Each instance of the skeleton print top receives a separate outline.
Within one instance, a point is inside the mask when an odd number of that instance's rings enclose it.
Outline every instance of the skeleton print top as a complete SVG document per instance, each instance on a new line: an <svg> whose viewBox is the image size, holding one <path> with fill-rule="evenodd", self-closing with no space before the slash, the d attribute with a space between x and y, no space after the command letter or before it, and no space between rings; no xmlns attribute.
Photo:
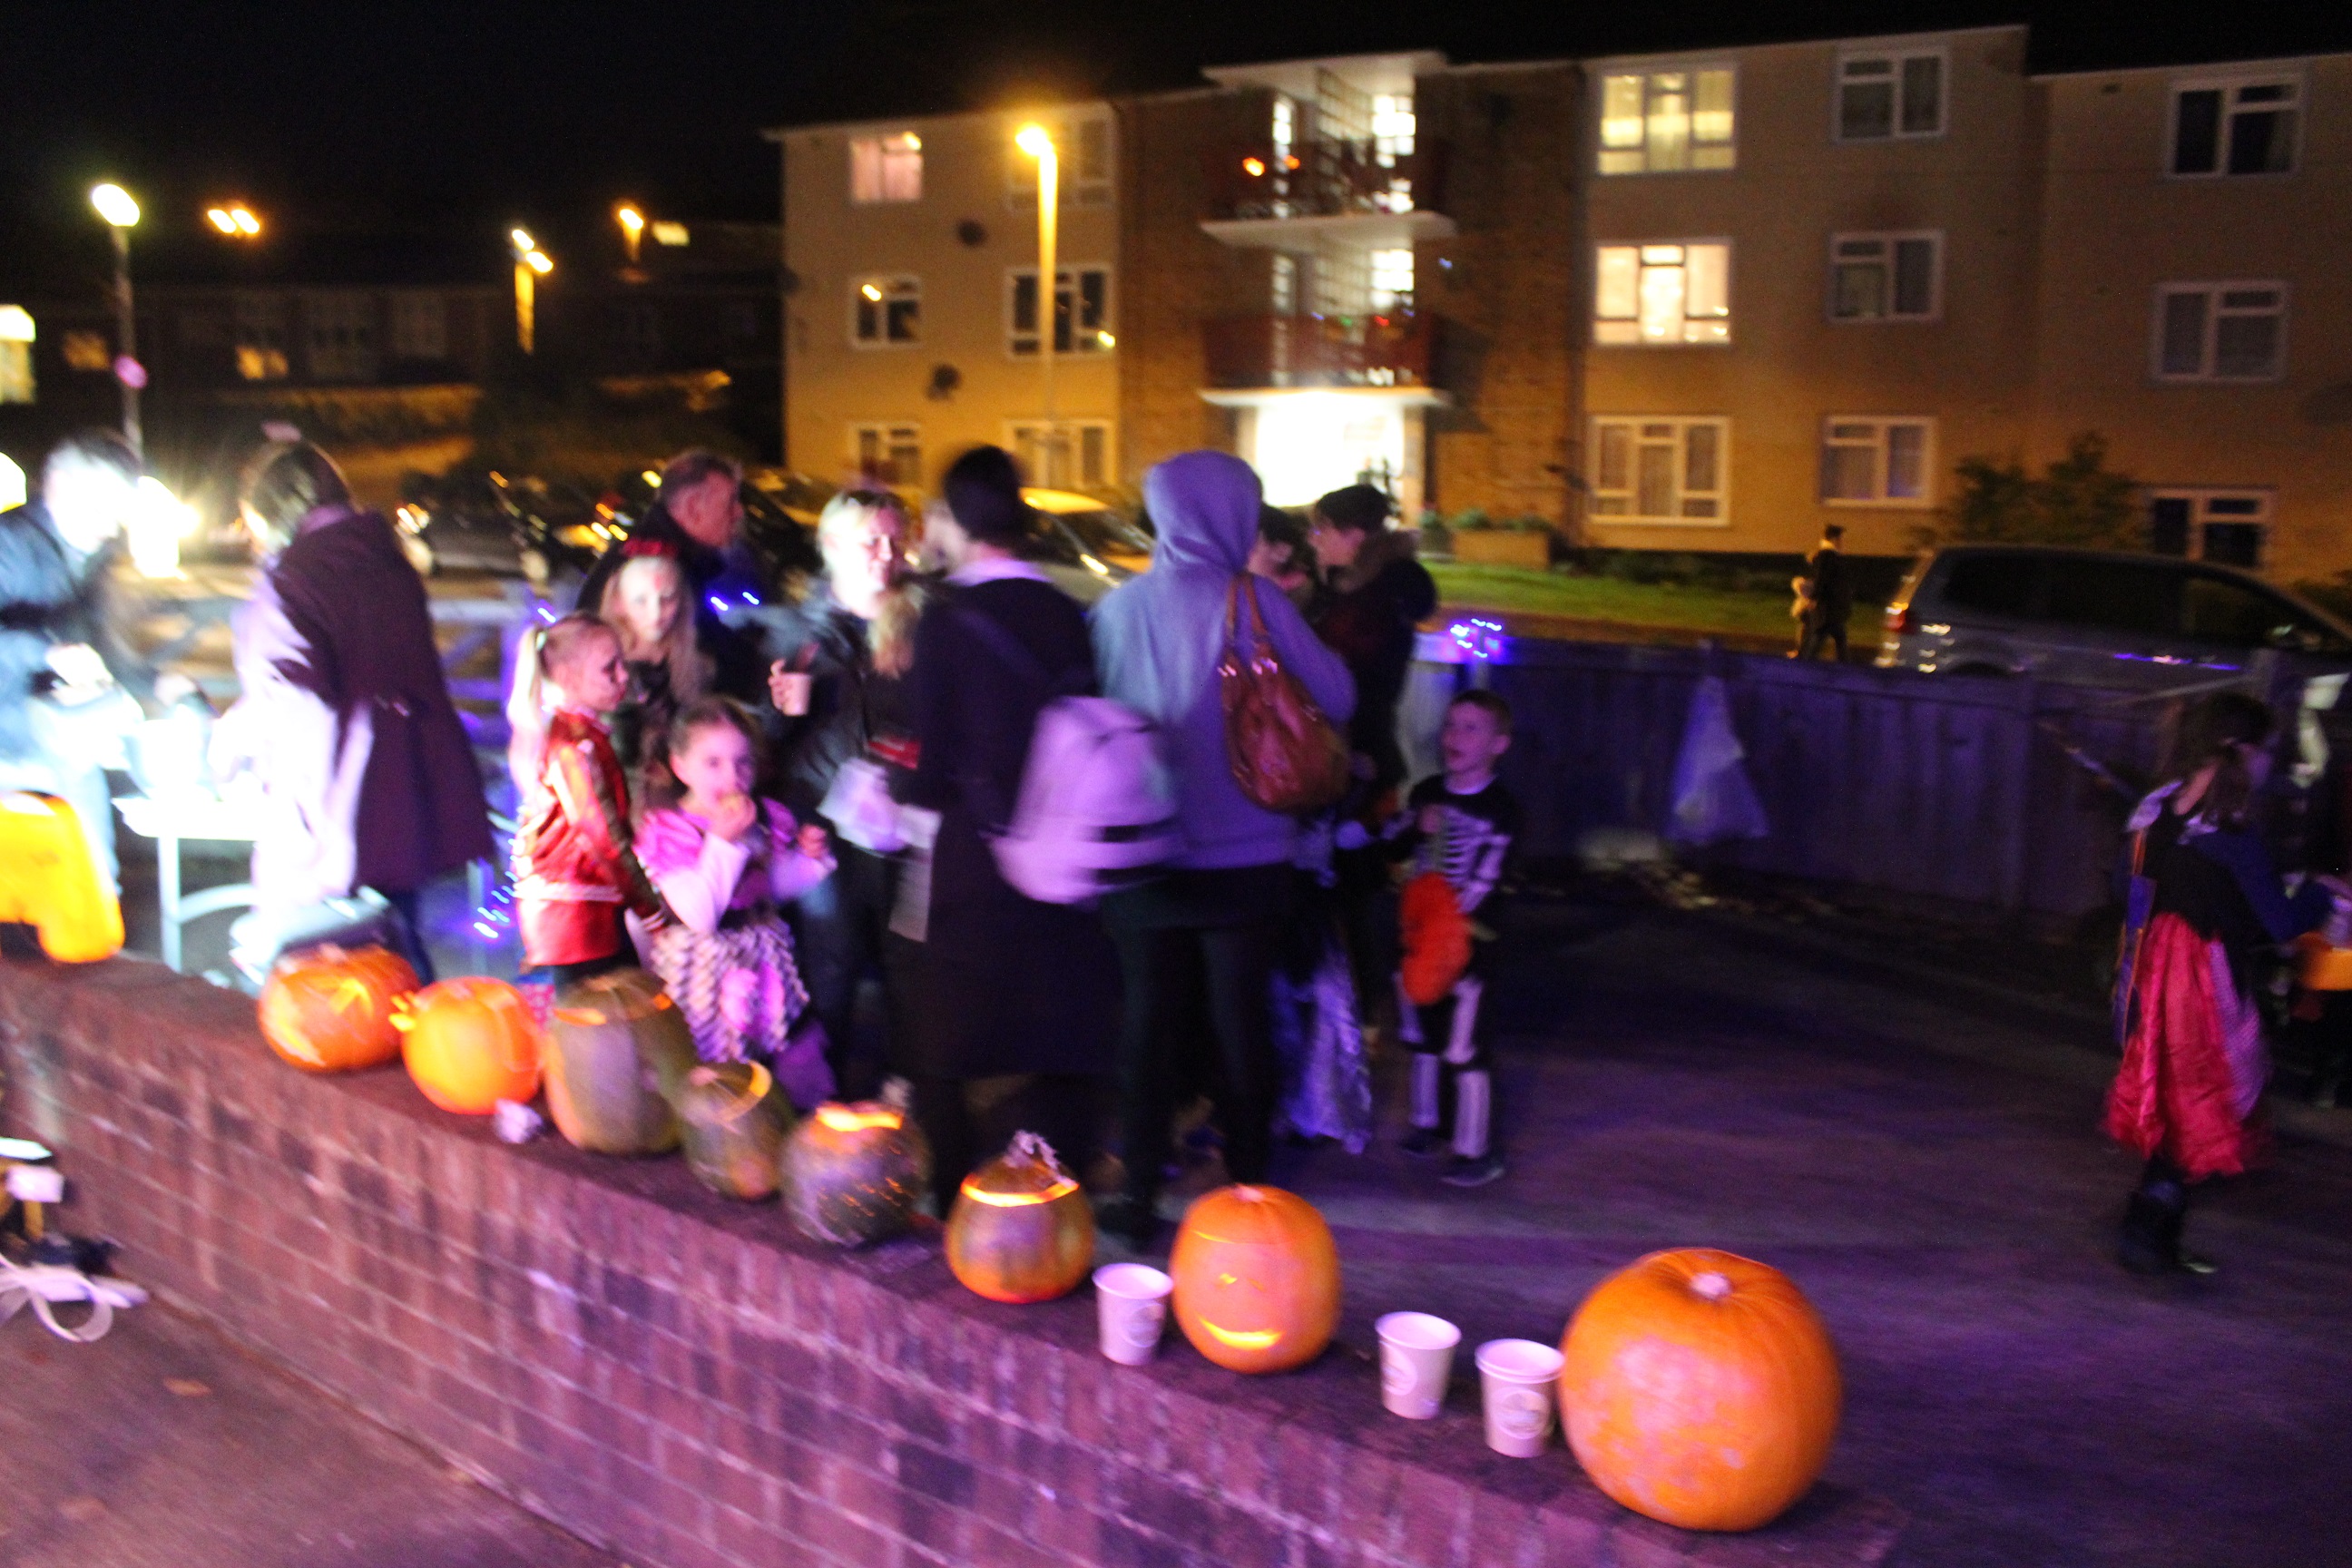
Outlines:
<svg viewBox="0 0 2352 1568"><path fill-rule="evenodd" d="M1415 874L1436 870L1454 890L1459 906L1465 915L1475 912L1501 882L1511 846L1521 827L1521 809L1515 796L1497 777L1474 794L1454 795L1441 773L1423 780L1410 794L1405 810L1391 822L1385 835L1398 858L1412 858ZM1424 806L1438 809L1440 823L1436 833L1423 833L1420 822Z"/></svg>

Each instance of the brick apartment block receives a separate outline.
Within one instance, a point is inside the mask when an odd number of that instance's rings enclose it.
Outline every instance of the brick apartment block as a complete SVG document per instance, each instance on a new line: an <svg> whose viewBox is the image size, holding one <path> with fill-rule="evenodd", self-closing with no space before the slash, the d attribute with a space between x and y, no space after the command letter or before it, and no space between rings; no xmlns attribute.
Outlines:
<svg viewBox="0 0 2352 1568"><path fill-rule="evenodd" d="M1116 496L1167 455L1207 443L1249 457L1284 505L1369 474L1404 507L1537 516L1584 542L1682 551L1795 552L1836 521L1862 553L1902 553L1970 454L2045 462L2090 430L2138 481L2157 547L2300 577L2340 568L2352 499L2352 56L2036 75L2022 26L1601 59L1464 65L1424 52L1217 68L1194 89L1062 105L782 130L788 461L828 478L854 470L920 489L967 443L1012 444L1041 481ZM1061 160L1055 399L1048 420L1038 346L1036 165L1013 137L1032 119L1054 131Z"/></svg>

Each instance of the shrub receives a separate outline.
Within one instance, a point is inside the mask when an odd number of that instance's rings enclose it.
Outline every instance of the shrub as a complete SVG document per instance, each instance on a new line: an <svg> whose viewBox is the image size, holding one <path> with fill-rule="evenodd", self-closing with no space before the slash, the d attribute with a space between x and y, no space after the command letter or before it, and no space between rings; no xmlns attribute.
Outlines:
<svg viewBox="0 0 2352 1568"><path fill-rule="evenodd" d="M2132 478L2105 468L2106 440L2095 432L2084 432L2073 438L2066 456L2049 464L2041 479L2029 477L2018 457L2002 461L1980 455L1963 458L1956 466L1958 487L1952 500L1939 510L1937 523L1917 531L1920 545L1964 542L2044 543L2116 549L2139 549L2145 541Z"/></svg>

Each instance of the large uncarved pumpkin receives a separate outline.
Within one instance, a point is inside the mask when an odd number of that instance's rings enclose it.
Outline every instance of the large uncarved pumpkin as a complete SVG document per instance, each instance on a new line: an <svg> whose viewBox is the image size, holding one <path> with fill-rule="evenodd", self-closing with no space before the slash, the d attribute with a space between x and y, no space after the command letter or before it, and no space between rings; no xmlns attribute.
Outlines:
<svg viewBox="0 0 2352 1568"><path fill-rule="evenodd" d="M964 1179L944 1231L945 1254L952 1272L970 1290L993 1300L1018 1303L1043 1301L1066 1295L1084 1279L1092 1262L1096 1232L1091 1209L1079 1183L1063 1166L1044 1139L1025 1131L1016 1134L1006 1152Z"/></svg>
<svg viewBox="0 0 2352 1568"><path fill-rule="evenodd" d="M1328 1225L1314 1206L1294 1194L1269 1186L1231 1185L1202 1194L1184 1215L1171 1255L1172 1304L1178 1325L1204 1358L1234 1371L1255 1373L1287 1371L1313 1360L1327 1346L1338 1325L1342 1288L1336 1245Z"/></svg>
<svg viewBox="0 0 2352 1568"><path fill-rule="evenodd" d="M404 999L394 1019L404 1037L404 1053L410 1074L428 1100L441 1109L463 1114L489 1114L499 1100L530 1101L537 1093L541 1069L541 1039L526 1003L513 986L488 978L466 977L439 982Z"/></svg>
<svg viewBox="0 0 2352 1568"><path fill-rule="evenodd" d="M257 1009L262 1033L278 1056L310 1072L336 1072L375 1067L400 1056L403 1038L394 1021L395 1005L418 988L418 976L403 958L378 945L351 951L328 944L285 957L273 968L263 987Z"/></svg>
<svg viewBox="0 0 2352 1568"><path fill-rule="evenodd" d="M1650 1254L1599 1284L1580 1307L1564 1338L1559 1389L1563 1425L1574 1453L1598 1488L1629 1509L1688 1530L1748 1531L1770 1522L1805 1493L1826 1462L1841 1416L1842 1387L1837 1356L1818 1314L1791 1280L1769 1266L1714 1249L1681 1249Z"/></svg>
<svg viewBox="0 0 2352 1568"><path fill-rule="evenodd" d="M568 985L557 997L548 1033L545 1064L548 1109L562 1136L577 1147L594 1152L622 1155L657 1154L677 1147L680 1132L670 1099L697 1060L691 1032L682 1014L654 976L641 970L625 968Z"/></svg>
<svg viewBox="0 0 2352 1568"><path fill-rule="evenodd" d="M926 1141L901 1108L882 1101L822 1104L802 1121L786 1143L781 1165L787 1208L797 1227L810 1237L845 1247L877 1241L909 1227L930 1176L930 1153Z"/></svg>
<svg viewBox="0 0 2352 1568"><path fill-rule="evenodd" d="M688 1070L676 1100L688 1166L699 1181L715 1193L746 1202L774 1197L780 1185L782 1151L794 1112L767 1068L753 1061L696 1066Z"/></svg>

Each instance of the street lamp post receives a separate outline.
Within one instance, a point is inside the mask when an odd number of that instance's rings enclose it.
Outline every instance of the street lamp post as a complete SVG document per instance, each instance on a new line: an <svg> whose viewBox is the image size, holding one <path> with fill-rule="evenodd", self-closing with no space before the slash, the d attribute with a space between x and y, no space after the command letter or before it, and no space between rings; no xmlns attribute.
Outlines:
<svg viewBox="0 0 2352 1568"><path fill-rule="evenodd" d="M1044 408L1043 447L1046 473L1038 477L1049 486L1056 482L1054 471L1058 432L1055 416L1055 339L1057 323L1058 287L1056 256L1058 176L1058 154L1052 139L1042 125L1033 123L1023 127L1016 135L1016 144L1038 163L1039 270L1037 295L1038 330Z"/></svg>
<svg viewBox="0 0 2352 1568"><path fill-rule="evenodd" d="M513 247L515 296L518 347L526 355L535 353L535 298L537 279L552 272L553 261L541 250L529 232L518 226L509 234Z"/></svg>
<svg viewBox="0 0 2352 1568"><path fill-rule="evenodd" d="M109 226L115 263L114 290L117 317L117 355L115 369L121 394L123 435L134 451L143 458L143 438L140 409L140 384L144 378L136 360L135 316L130 271L129 230L137 224L141 212L135 200L120 185L109 183L95 187L90 194L91 204Z"/></svg>
<svg viewBox="0 0 2352 1568"><path fill-rule="evenodd" d="M634 271L639 265L641 243L646 222L642 213L633 205L625 204L615 209L615 218L624 234L628 268Z"/></svg>

